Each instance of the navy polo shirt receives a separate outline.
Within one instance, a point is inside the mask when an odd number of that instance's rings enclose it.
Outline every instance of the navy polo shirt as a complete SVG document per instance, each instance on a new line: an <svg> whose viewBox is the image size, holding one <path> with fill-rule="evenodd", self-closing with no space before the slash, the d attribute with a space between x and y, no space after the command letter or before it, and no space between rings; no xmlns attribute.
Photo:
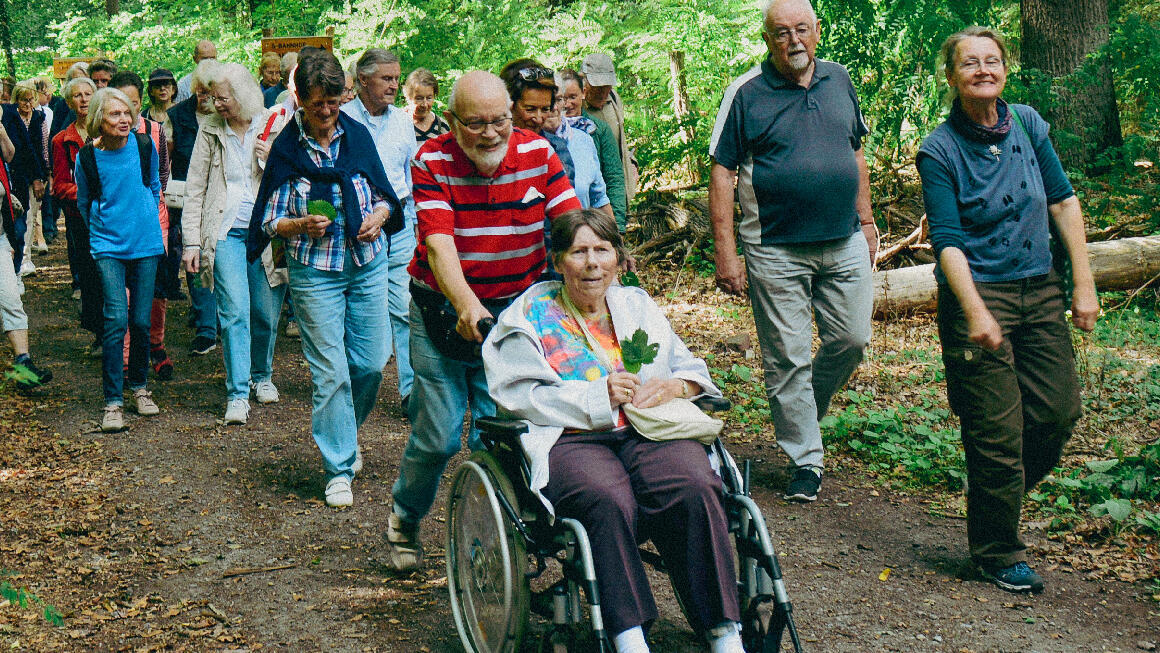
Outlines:
<svg viewBox="0 0 1160 653"><path fill-rule="evenodd" d="M767 59L733 82L725 92L710 142L710 154L718 164L738 172L738 187L743 215L739 229L742 242L754 245L825 242L848 237L861 222L854 206L860 180L855 152L862 148L861 139L868 133L848 70L839 64L817 58L809 89L782 77Z"/></svg>

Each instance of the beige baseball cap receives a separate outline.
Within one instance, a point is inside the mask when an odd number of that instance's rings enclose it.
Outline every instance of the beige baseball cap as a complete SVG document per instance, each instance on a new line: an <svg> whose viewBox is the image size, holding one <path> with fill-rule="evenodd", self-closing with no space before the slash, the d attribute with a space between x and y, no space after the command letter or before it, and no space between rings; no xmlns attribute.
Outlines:
<svg viewBox="0 0 1160 653"><path fill-rule="evenodd" d="M582 63L581 71L585 78L587 84L594 86L617 86L617 79L615 69L611 57L604 53L594 53L586 56Z"/></svg>

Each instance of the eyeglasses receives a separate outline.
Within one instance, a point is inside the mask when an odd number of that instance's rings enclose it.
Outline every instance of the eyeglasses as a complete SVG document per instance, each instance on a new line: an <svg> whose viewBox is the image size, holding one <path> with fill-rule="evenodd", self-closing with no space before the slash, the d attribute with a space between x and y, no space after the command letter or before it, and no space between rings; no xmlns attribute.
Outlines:
<svg viewBox="0 0 1160 653"><path fill-rule="evenodd" d="M228 96L218 96L210 95L209 98L213 103L220 103L224 104L229 102L233 99Z"/></svg>
<svg viewBox="0 0 1160 653"><path fill-rule="evenodd" d="M771 35L776 43L785 44L790 42L791 36L796 36L798 41L803 41L812 34L812 26L802 23L791 29L783 27L775 30Z"/></svg>
<svg viewBox="0 0 1160 653"><path fill-rule="evenodd" d="M537 82L542 79L553 79L555 74L553 70L548 68L536 66L537 67L529 67L518 70L519 77L525 81L532 82Z"/></svg>
<svg viewBox="0 0 1160 653"><path fill-rule="evenodd" d="M503 131L511 125L512 119L510 115L498 118L491 121L483 121L479 120L466 122L453 111L449 111L459 124L470 133L475 134L482 134L490 126L494 127L497 131Z"/></svg>
<svg viewBox="0 0 1160 653"><path fill-rule="evenodd" d="M970 58L959 63L958 67L962 72L972 73L976 72L983 68L991 72L996 72L1004 68L1004 61L999 58L992 57L981 61L975 58Z"/></svg>

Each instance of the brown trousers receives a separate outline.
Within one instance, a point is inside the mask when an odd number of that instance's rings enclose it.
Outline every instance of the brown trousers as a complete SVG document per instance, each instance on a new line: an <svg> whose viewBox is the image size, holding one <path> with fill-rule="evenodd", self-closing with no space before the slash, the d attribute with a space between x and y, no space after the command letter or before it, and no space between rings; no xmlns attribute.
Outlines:
<svg viewBox="0 0 1160 653"><path fill-rule="evenodd" d="M564 434L551 450L549 457L549 482L544 491L560 516L576 518L583 524L590 538L604 620L611 635L656 620L657 610L637 544L651 539L671 572L676 591L688 599L685 604L694 629L701 633L727 620L740 621L740 614L731 543L721 498L722 480L712 471L704 445L690 440L655 442L642 438L630 429L626 433Z"/></svg>
<svg viewBox="0 0 1160 653"><path fill-rule="evenodd" d="M1003 344L993 353L969 342L963 310L948 287L940 287L938 297L938 323L950 406L959 418L967 466L968 483L967 506L969 548L973 562L989 569L1006 567L1026 559L1025 547L1019 536L1022 497L1055 467L1082 409L1064 296L1056 273L1011 282L976 283L976 288L1004 334Z"/></svg>

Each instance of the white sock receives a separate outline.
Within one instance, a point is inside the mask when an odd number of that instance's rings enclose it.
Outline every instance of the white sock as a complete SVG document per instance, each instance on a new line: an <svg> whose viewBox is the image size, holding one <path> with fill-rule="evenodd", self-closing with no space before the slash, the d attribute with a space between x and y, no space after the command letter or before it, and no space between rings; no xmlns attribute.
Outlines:
<svg viewBox="0 0 1160 653"><path fill-rule="evenodd" d="M650 653L644 636L643 630L640 626L636 626L620 633L614 636L613 641L614 646L617 653Z"/></svg>
<svg viewBox="0 0 1160 653"><path fill-rule="evenodd" d="M744 650L737 623L733 622L725 622L720 625L709 630L708 635L708 641L710 649L710 653L745 653Z"/></svg>

